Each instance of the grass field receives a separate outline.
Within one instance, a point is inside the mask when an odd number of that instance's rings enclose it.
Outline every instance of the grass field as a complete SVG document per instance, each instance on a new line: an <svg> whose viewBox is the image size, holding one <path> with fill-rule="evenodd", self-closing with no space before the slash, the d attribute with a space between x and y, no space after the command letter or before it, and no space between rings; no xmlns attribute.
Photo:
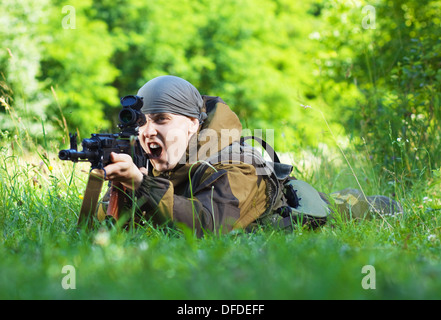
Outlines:
<svg viewBox="0 0 441 320"><path fill-rule="evenodd" d="M437 299L441 298L440 230L441 211L437 209L437 184L435 180L415 183L411 191L401 186L399 176L386 178L373 175L362 155L352 155L349 160L368 194L394 191L404 207L403 214L360 221L343 221L337 217L320 229L312 230L300 227L291 232L268 229L249 234L241 232L197 239L189 232L163 232L147 228L126 231L103 229L92 232L77 229L76 222L89 167L62 162L42 152L27 153L12 150L9 146L0 149L0 229L2 233L0 248L0 299ZM321 164L304 170L303 178L325 192L356 185L350 170L344 162L317 154Z"/></svg>

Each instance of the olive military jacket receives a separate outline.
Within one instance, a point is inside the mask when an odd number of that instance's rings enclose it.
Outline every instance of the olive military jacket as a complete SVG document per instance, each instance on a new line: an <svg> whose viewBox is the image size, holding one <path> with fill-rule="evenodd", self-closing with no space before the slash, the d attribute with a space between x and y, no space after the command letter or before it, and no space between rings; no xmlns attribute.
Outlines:
<svg viewBox="0 0 441 320"><path fill-rule="evenodd" d="M183 224L195 230L197 235L202 236L205 231L226 233L238 228L244 228L270 210L278 192L274 177L270 171L262 171L261 167L266 163L248 146L239 145L242 130L242 126L236 114L220 98L203 96L205 109L208 116L200 128L197 135L193 136L189 143L185 157L173 170L165 172L159 172L149 167L149 175L144 175L142 183L135 193L138 210L144 217L160 224L169 221L175 224Z"/></svg>
<svg viewBox="0 0 441 320"><path fill-rule="evenodd" d="M149 175L144 175L141 186L134 192L137 221L149 220L156 225L184 225L195 231L198 236L203 236L205 232L227 233L235 229L246 228L257 221L268 223L277 227L285 227L285 220L292 224L294 216L311 216L315 222L318 216L320 223L325 221L328 214L333 211L328 207L331 199L334 207L339 214L348 215L352 218L364 218L372 213L381 214L394 214L402 212L402 206L394 200L384 196L362 196L358 190L348 189L328 195L318 192L306 183L289 176L293 166L275 162L265 161L257 150L248 145L241 143L242 126L236 114L218 97L202 96L204 100L204 111L208 116L197 133L190 140L186 153L174 169L166 172L158 172L149 164ZM285 184L289 179L298 193L298 205L291 205L285 194ZM274 214L278 208L284 209L288 204L295 215L284 218L278 213ZM97 215L99 220L105 219L105 208L107 193L98 209Z"/></svg>

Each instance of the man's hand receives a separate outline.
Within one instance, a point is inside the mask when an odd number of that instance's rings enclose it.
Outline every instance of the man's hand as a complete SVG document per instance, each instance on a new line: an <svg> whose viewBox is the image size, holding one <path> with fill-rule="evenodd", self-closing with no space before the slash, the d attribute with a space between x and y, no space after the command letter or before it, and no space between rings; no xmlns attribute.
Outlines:
<svg viewBox="0 0 441 320"><path fill-rule="evenodd" d="M130 155L126 154L120 154L112 152L110 156L111 164L107 165L104 169L106 173L106 179L119 182L127 188L136 190L141 185L143 178L143 174L147 174L147 168L139 168L134 164L132 159Z"/></svg>

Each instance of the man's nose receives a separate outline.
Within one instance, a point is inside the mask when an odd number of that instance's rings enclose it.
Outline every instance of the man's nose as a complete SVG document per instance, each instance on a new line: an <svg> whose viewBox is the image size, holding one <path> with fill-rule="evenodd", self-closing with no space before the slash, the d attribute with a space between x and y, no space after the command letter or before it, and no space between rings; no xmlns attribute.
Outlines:
<svg viewBox="0 0 441 320"><path fill-rule="evenodd" d="M148 137L155 136L157 133L156 128L153 122L147 121L147 122L144 126L140 128L141 134L145 137L150 138Z"/></svg>

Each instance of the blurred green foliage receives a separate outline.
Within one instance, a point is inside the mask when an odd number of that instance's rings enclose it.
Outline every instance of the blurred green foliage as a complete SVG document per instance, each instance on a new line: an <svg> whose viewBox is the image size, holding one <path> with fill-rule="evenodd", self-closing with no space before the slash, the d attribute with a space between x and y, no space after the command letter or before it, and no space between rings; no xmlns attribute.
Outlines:
<svg viewBox="0 0 441 320"><path fill-rule="evenodd" d="M294 152L298 147L315 146L322 142L336 143L319 111L325 116L335 136L350 136L350 143L366 148L380 170L386 169L406 179L421 175L441 166L440 121L441 76L440 65L441 31L440 1L388 0L364 1L314 0L302 1L280 0L161 0L149 1L127 0L76 0L68 3L58 0L15 1L1 0L0 25L0 86L2 101L0 111L0 129L5 133L21 135L20 127L38 142L49 137L62 143L67 131L79 131L82 138L98 131L115 131L120 96L135 93L148 79L165 74L173 74L189 80L204 94L221 96L237 113L246 129L275 129L276 146L277 150ZM313 107L304 110L301 105Z"/></svg>
<svg viewBox="0 0 441 320"><path fill-rule="evenodd" d="M399 181L406 183L428 174L432 170L441 166L441 108L440 104L441 92L441 16L441 1L420 1L407 0L391 1L378 1L369 2L374 10L374 22L369 16L369 12L362 12L363 5L355 5L349 1L329 1L322 7L321 14L330 28L324 30L317 42L324 47L319 51L328 53L324 61L322 74L326 82L325 89L330 89L331 93L322 91L328 103L335 106L347 126L346 133L352 136L354 143L367 148L378 166L385 168ZM360 11L363 15L366 29L359 22ZM348 91L341 95L343 87Z"/></svg>

